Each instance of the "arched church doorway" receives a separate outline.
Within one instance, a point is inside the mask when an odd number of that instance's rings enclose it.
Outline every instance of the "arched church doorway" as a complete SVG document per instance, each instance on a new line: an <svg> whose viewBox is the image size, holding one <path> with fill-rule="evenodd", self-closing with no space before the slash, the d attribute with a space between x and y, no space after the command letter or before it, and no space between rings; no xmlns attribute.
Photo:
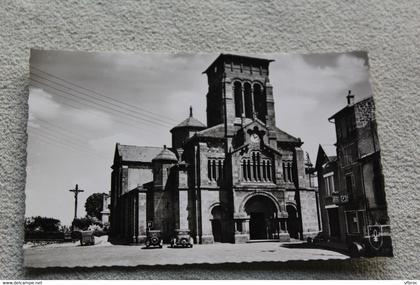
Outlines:
<svg viewBox="0 0 420 285"><path fill-rule="evenodd" d="M293 238L298 239L299 237L298 232L298 222L297 211L294 205L288 205L287 204L286 209L288 213L287 226L290 237Z"/></svg>
<svg viewBox="0 0 420 285"><path fill-rule="evenodd" d="M227 214L225 210L222 206L218 205L220 206L216 206L211 210L212 218L211 222L214 241L215 242L226 242L228 229L227 228Z"/></svg>
<svg viewBox="0 0 420 285"><path fill-rule="evenodd" d="M279 230L278 225L277 213L277 209L274 203L270 198L260 195L251 198L246 202L245 207L245 211L250 217L249 225L250 239L251 240L273 239L277 235Z"/></svg>

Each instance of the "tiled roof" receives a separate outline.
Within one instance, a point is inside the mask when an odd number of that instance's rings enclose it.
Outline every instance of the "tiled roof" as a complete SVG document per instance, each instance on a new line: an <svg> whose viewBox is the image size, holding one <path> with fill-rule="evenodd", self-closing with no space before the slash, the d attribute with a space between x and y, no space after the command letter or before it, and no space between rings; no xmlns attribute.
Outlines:
<svg viewBox="0 0 420 285"><path fill-rule="evenodd" d="M203 130L196 133L197 136L202 137L206 137L223 138L224 136L224 124L220 124Z"/></svg>
<svg viewBox="0 0 420 285"><path fill-rule="evenodd" d="M163 148L163 147L140 146L131 145L127 145L117 144L117 149L118 153L123 161L149 162L151 162L158 154L162 152Z"/></svg>
<svg viewBox="0 0 420 285"><path fill-rule="evenodd" d="M205 129L196 133L197 136L202 137L206 137L223 138L225 134L224 133L224 126L223 124L219 124L210 128ZM299 142L299 140L298 139L283 131L277 128L276 129L275 128L276 132L277 139L278 141L287 142Z"/></svg>
<svg viewBox="0 0 420 285"><path fill-rule="evenodd" d="M172 130L177 128L188 127L205 128L206 128L206 125L205 125L198 120L193 117L189 117L183 121L172 129Z"/></svg>
<svg viewBox="0 0 420 285"><path fill-rule="evenodd" d="M277 140L283 142L299 142L299 140L291 135L276 127L275 129L276 133Z"/></svg>
<svg viewBox="0 0 420 285"><path fill-rule="evenodd" d="M174 161L178 161L176 155L171 151L164 146L164 148L157 156L152 159L155 160L159 160Z"/></svg>
<svg viewBox="0 0 420 285"><path fill-rule="evenodd" d="M334 145L322 144L321 146L324 151L324 152L330 160L335 160L336 158L336 147Z"/></svg>

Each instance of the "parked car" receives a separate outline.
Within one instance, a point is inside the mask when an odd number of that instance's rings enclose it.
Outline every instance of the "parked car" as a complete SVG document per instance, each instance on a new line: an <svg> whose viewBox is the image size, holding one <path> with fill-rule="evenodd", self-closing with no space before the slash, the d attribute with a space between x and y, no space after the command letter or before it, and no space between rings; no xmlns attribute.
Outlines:
<svg viewBox="0 0 420 285"><path fill-rule="evenodd" d="M163 241L161 237L161 231L159 230L147 230L146 235L146 239L145 244L146 248L148 248L152 246L162 248L163 244Z"/></svg>
<svg viewBox="0 0 420 285"><path fill-rule="evenodd" d="M94 234L93 236L93 231L80 231L80 245L84 246L85 245L94 245L95 243Z"/></svg>
<svg viewBox="0 0 420 285"><path fill-rule="evenodd" d="M174 231L174 236L171 240L170 246L173 248L176 247L188 247L192 248L194 243L193 239L190 235L190 234L189 230L184 230L178 229Z"/></svg>

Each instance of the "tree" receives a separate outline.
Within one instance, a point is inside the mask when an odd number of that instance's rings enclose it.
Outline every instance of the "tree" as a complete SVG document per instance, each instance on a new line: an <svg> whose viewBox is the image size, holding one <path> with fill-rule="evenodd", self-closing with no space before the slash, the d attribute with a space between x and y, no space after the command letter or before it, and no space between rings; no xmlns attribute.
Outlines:
<svg viewBox="0 0 420 285"><path fill-rule="evenodd" d="M88 216L94 217L100 220L101 218L101 212L103 208L103 193L94 193L87 198L85 205L85 209Z"/></svg>
<svg viewBox="0 0 420 285"><path fill-rule="evenodd" d="M80 230L86 230L90 227L89 226L93 224L92 220L87 217L83 218L77 218L73 220L72 225L74 227L75 227Z"/></svg>
<svg viewBox="0 0 420 285"><path fill-rule="evenodd" d="M53 218L37 216L36 217L32 217L28 218L25 219L25 231L28 232L40 231L43 232L55 232L59 231L60 225L61 224L60 220Z"/></svg>

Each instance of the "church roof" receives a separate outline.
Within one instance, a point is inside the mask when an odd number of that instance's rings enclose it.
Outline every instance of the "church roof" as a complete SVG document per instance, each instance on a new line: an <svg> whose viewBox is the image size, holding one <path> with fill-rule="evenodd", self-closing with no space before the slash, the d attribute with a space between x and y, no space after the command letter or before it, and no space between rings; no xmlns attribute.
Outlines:
<svg viewBox="0 0 420 285"><path fill-rule="evenodd" d="M200 131L196 133L196 136L201 137L202 137L223 138L225 134L224 131L224 124L219 124L209 128ZM275 129L276 133L277 141L286 142L293 142L300 143L301 141L293 136L283 131L276 127Z"/></svg>
<svg viewBox="0 0 420 285"><path fill-rule="evenodd" d="M277 141L286 142L299 142L301 141L297 138L276 127L275 128L276 133Z"/></svg>
<svg viewBox="0 0 420 285"><path fill-rule="evenodd" d="M149 163L164 149L161 147L143 146L127 145L117 144L117 151L122 161L129 161L144 162Z"/></svg>
<svg viewBox="0 0 420 285"><path fill-rule="evenodd" d="M172 161L177 162L178 160L175 154L164 146L163 150L155 157L151 160L155 161L160 160L168 161Z"/></svg>
<svg viewBox="0 0 420 285"><path fill-rule="evenodd" d="M195 118L193 116L192 111L192 107L190 107L190 116L179 124L173 128L171 129L171 133L174 129L187 127L196 128L206 128L206 125L205 125L201 122Z"/></svg>
<svg viewBox="0 0 420 285"><path fill-rule="evenodd" d="M225 134L224 131L224 124L220 124L203 130L196 133L196 136L201 137L206 137L219 138L223 138Z"/></svg>

